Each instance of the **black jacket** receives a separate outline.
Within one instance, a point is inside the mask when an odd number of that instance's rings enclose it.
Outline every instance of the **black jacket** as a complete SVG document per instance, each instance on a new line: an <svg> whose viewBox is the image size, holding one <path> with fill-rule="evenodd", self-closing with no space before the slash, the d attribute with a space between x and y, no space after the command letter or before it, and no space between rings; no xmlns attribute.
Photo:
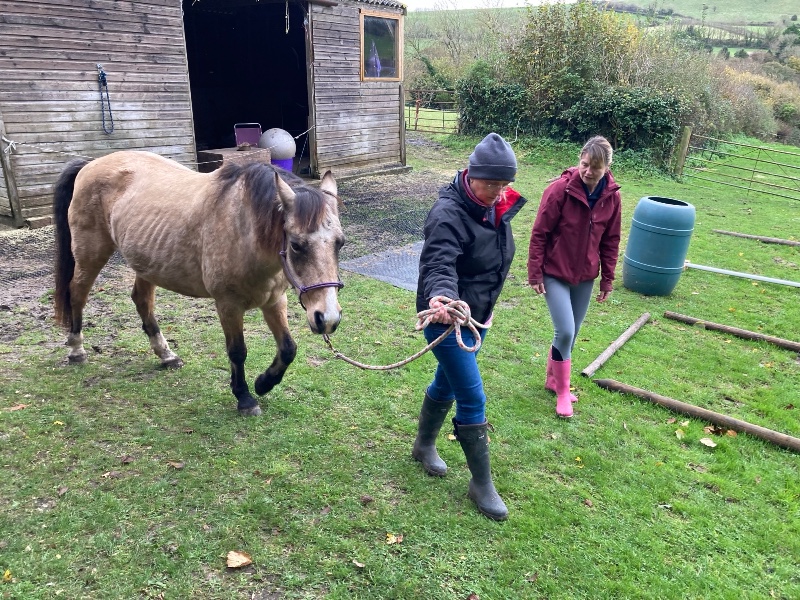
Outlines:
<svg viewBox="0 0 800 600"><path fill-rule="evenodd" d="M438 199L429 212L424 227L425 240L420 256L416 306L418 312L429 308L430 298L440 295L465 301L470 307L472 318L483 324L489 319L509 271L515 252L515 247L510 222L527 201L513 189L506 189L505 198L494 207L501 215L498 227L490 219L490 209L481 206L469 198L462 186L462 172L458 172L452 183L440 190Z"/></svg>

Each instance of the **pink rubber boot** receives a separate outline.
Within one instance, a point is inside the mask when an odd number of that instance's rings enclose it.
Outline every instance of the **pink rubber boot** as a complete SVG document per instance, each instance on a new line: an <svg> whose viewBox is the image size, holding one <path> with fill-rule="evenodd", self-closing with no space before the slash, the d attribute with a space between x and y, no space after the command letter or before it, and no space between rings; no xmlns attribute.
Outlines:
<svg viewBox="0 0 800 600"><path fill-rule="evenodd" d="M571 359L567 359L562 361L552 361L553 373L555 380L557 397L556 412L557 416L564 418L571 418L573 414L571 395L569 390L570 386Z"/></svg>
<svg viewBox="0 0 800 600"><path fill-rule="evenodd" d="M553 363L557 361L552 360L552 345L549 352L547 361L545 389L556 393L556 382L555 377L553 373ZM570 392L570 398L571 402L577 402L578 398Z"/></svg>

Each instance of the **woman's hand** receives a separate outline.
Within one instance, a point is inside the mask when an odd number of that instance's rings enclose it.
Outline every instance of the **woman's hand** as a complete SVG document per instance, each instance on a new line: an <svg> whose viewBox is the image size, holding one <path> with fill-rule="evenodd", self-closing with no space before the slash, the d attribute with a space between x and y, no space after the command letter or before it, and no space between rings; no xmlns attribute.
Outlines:
<svg viewBox="0 0 800 600"><path fill-rule="evenodd" d="M610 290L608 291L600 291L596 298L597 303L598 302L605 302L610 296L612 292Z"/></svg>
<svg viewBox="0 0 800 600"><path fill-rule="evenodd" d="M453 320L445 305L436 296L430 300L429 305L430 309L436 309L436 312L430 318L430 322L449 325L453 323Z"/></svg>
<svg viewBox="0 0 800 600"><path fill-rule="evenodd" d="M534 284L532 287L535 292L540 295L546 293L544 283L537 283L539 284Z"/></svg>

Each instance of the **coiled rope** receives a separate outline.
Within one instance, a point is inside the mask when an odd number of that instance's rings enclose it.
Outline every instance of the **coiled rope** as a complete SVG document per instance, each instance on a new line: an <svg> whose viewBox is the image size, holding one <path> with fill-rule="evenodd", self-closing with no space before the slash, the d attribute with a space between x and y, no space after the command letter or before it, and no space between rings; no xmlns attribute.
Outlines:
<svg viewBox="0 0 800 600"><path fill-rule="evenodd" d="M336 357L350 364L365 370L390 370L407 364L418 358L442 342L451 332L455 331L457 342L460 348L468 352L477 352L481 345L481 338L477 328L488 329L490 325L481 324L472 318L469 305L461 300L452 300L443 296L437 296L432 299L442 303L453 322L445 332L417 353L401 361L388 365L367 365L350 358L335 349L327 334L323 334L323 339ZM429 308L418 313L415 330L420 331L429 325L434 315L438 312L439 308ZM476 343L472 346L468 346L462 341L461 326L467 327L472 333Z"/></svg>

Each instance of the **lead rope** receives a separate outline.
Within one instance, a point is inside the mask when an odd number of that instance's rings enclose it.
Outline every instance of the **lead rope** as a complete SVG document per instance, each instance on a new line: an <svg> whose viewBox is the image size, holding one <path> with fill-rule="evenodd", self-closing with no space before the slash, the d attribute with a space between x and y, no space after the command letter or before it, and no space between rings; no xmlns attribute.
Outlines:
<svg viewBox="0 0 800 600"><path fill-rule="evenodd" d="M113 116L111 110L106 74L101 64L97 64L96 66L98 70L98 79L101 103L101 115L103 131L107 134L113 133L114 129ZM110 123L110 130L106 125L106 109L105 107L107 103L108 109L108 115Z"/></svg>
<svg viewBox="0 0 800 600"><path fill-rule="evenodd" d="M347 357L334 348L327 334L323 334L323 339L336 357L350 364L365 370L390 370L407 364L418 358L436 346L455 330L457 342L460 348L468 352L477 352L481 345L481 338L477 328L487 329L491 326L482 324L472 318L470 309L467 303L461 300L452 300L443 296L437 296L432 299L437 300L444 304L447 311L453 322L444 333L417 353L401 361L388 365L367 365ZM438 309L431 308L418 312L415 330L420 331L429 325L432 318ZM474 346L468 346L462 341L461 326L467 327L473 334L475 341Z"/></svg>

